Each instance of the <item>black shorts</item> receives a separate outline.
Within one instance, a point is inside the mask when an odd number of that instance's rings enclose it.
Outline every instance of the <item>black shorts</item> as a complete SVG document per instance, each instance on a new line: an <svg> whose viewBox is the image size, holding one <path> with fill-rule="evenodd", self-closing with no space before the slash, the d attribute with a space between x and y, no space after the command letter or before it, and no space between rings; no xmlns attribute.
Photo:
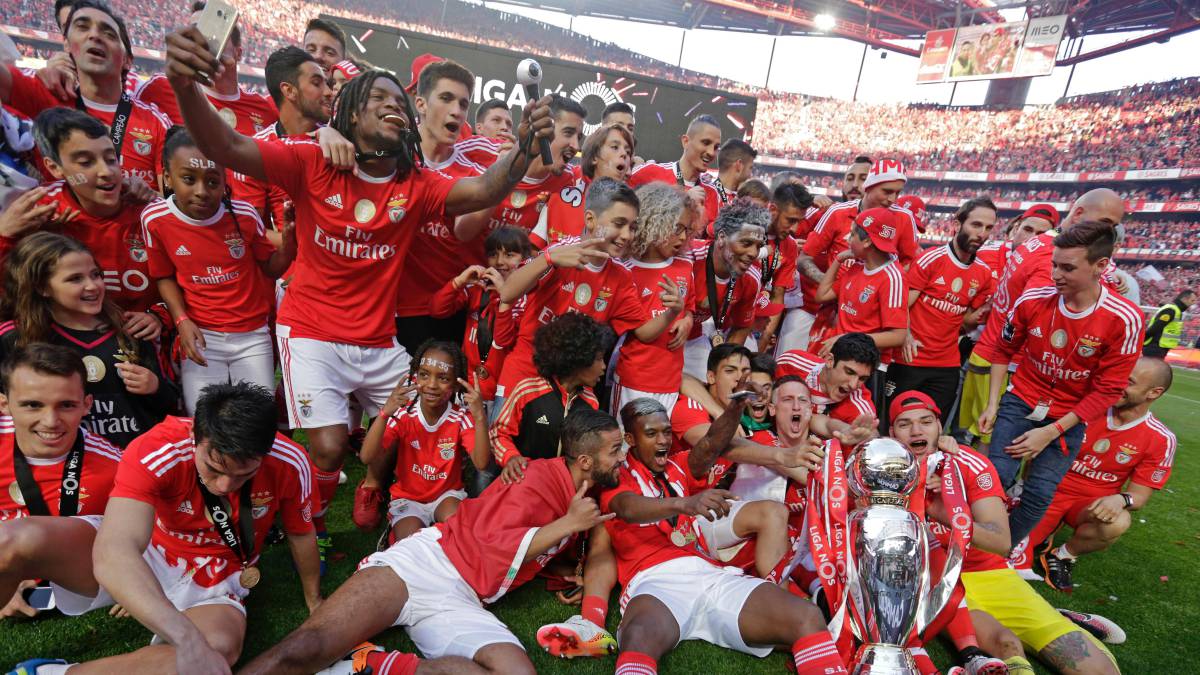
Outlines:
<svg viewBox="0 0 1200 675"><path fill-rule="evenodd" d="M941 420L944 427L958 394L961 368L955 367L920 367L894 363L889 366L886 389L888 406L898 394L908 391L917 390L930 396L938 406L942 414Z"/></svg>
<svg viewBox="0 0 1200 675"><path fill-rule="evenodd" d="M464 336L466 315L464 311L447 318L436 318L429 316L396 317L397 340L406 350L410 356L414 355L418 347L427 340L432 339L448 341L461 344Z"/></svg>

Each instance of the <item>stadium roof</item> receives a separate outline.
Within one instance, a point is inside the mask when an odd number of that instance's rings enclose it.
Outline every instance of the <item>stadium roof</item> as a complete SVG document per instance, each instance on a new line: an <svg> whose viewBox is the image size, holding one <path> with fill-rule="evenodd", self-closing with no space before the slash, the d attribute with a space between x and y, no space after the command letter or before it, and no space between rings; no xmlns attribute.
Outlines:
<svg viewBox="0 0 1200 675"><path fill-rule="evenodd" d="M1200 4L1192 0L755 0L521 0L499 0L506 3L576 15L633 21L686 28L716 29L777 35L832 35L915 56L920 51L895 41L922 38L928 30L980 23L1003 22L1000 10L1028 8L1032 16L1070 15L1068 30L1069 37L1131 31L1154 31L1148 35L1107 48L1075 54L1059 61L1059 65L1069 65L1200 28ZM824 30L818 27L818 15L835 17L834 27Z"/></svg>

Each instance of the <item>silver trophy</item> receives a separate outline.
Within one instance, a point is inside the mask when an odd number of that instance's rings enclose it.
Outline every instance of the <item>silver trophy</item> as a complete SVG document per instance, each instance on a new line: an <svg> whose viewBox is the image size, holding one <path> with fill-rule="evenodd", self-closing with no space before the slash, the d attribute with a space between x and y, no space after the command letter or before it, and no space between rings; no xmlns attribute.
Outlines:
<svg viewBox="0 0 1200 675"><path fill-rule="evenodd" d="M862 644L854 658L853 675L911 675L919 672L906 646L915 632L920 636L945 605L955 585L961 565L961 553L948 555L947 566L937 584L931 584L929 565L929 537L924 520L907 509L909 496L918 484L920 465L902 444L890 438L878 438L862 444L850 460L848 482L857 506L848 518L848 542L850 553L846 573L846 598L847 618L856 637Z"/></svg>

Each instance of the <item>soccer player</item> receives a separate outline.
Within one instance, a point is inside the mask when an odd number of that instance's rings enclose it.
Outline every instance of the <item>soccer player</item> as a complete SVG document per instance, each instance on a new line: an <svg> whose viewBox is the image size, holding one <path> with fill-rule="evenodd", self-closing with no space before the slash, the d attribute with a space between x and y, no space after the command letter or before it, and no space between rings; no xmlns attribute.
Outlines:
<svg viewBox="0 0 1200 675"><path fill-rule="evenodd" d="M717 156L718 177L712 184L716 190L719 198L718 209L732 203L741 185L751 178L754 161L758 153L746 142L740 139L732 138L726 140L719 148Z"/></svg>
<svg viewBox="0 0 1200 675"><path fill-rule="evenodd" d="M99 588L83 594L55 588L57 607L71 616L118 603L162 641L130 653L75 665L59 661L54 668L41 665L28 671L44 675L126 672L227 672L240 655L246 626L244 599L260 580L259 555L269 529L278 514L289 541L306 603L311 611L321 602L319 591L319 558L311 520L313 508L312 469L301 448L275 432L275 400L268 390L246 383L211 385L202 395L193 419L171 417L134 441L124 452L90 558Z"/></svg>
<svg viewBox="0 0 1200 675"><path fill-rule="evenodd" d="M440 173L418 167L411 131L417 126L403 88L393 75L379 70L370 71L344 85L331 126L358 149L354 172L328 168L318 145L310 141L289 139L271 142L243 137L228 127L203 99L195 78L212 77L219 65L197 27L191 26L168 35L167 72L188 126L201 152L229 169L281 186L296 204L297 265L278 313L277 330L290 426L306 430L318 477L322 509L331 503L342 463L349 448L347 395L354 394L368 415L374 417L409 367L408 355L395 339L394 302L375 300L397 297L412 236L419 223L494 206L509 192L532 160L523 150L551 131L545 99L527 108L519 136L529 142L520 143L481 176L452 181Z"/></svg>
<svg viewBox="0 0 1200 675"><path fill-rule="evenodd" d="M707 169L716 157L721 141L721 129L716 119L705 113L691 119L685 133L680 138L683 151L681 157L675 162L663 163L650 161L642 164L634 170L629 179L630 185L635 188L647 183L656 181L675 184L688 190L689 197L703 206L705 230L714 222L721 207L722 199L714 184L706 175Z"/></svg>
<svg viewBox="0 0 1200 675"><path fill-rule="evenodd" d="M1009 224L1004 239L987 242L977 252L976 259L985 263L991 271L993 281L998 283L1006 266L1007 259L1013 250L1031 238L1057 226L1059 219L1058 211L1051 204L1035 204ZM971 437L979 439L979 449L985 452L990 441L990 434L981 434L978 429L977 421L987 402L991 363L982 356L979 349L973 349L968 359L959 404L958 427L965 430ZM993 300L989 298L984 322L970 333L973 342L978 344L999 313L993 306Z"/></svg>
<svg viewBox="0 0 1200 675"><path fill-rule="evenodd" d="M760 289L757 263L760 251L764 245L770 214L766 209L745 201L735 203L721 210L713 226L714 238L708 242L694 244L691 253L694 268L692 286L697 299L694 321L685 350L685 374L697 380L703 379L709 351L724 342L744 344L749 336L755 317L755 308Z"/></svg>
<svg viewBox="0 0 1200 675"><path fill-rule="evenodd" d="M661 183L650 183L636 190L640 205L637 227L629 248L629 257L622 263L630 270L639 298L652 316L668 311L661 298L659 283L665 277L672 280L683 299L685 310L670 328L651 343L627 339L618 343L615 370L611 377L612 389L611 409L619 410L628 402L638 398L652 397L670 410L678 399L684 362L683 347L691 328L695 304L695 290L691 284L693 269L692 261L683 255L693 223L699 216L698 210L678 187Z"/></svg>
<svg viewBox="0 0 1200 675"><path fill-rule="evenodd" d="M800 350L788 351L776 361L776 377L781 378L790 375L800 376L809 388L815 414L827 416L830 420L850 425L861 419L869 420L872 427L877 410L870 397L863 392L863 388L877 368L880 358L880 351L871 337L861 333L847 333L838 337L823 357ZM832 437L831 430L818 427L818 418L813 419L814 432L824 438Z"/></svg>
<svg viewBox="0 0 1200 675"><path fill-rule="evenodd" d="M44 110L67 103L109 126L104 135L111 138L121 167L127 177L136 177L152 190L158 190L158 176L161 171L161 151L170 120L155 107L137 100L125 92L125 75L132 51L123 22L107 4L92 0L78 0L73 6L64 29L64 48L75 64L79 88L75 100L66 102L56 98L40 79L24 74L14 67L0 69L0 101L32 119ZM117 118L125 118L127 123L112 125Z"/></svg>
<svg viewBox="0 0 1200 675"><path fill-rule="evenodd" d="M712 489L696 478L706 474L733 436L745 401L735 402L715 423L714 437L669 460L665 444L638 440L652 427L658 435L667 429L662 411L626 421L634 442L627 461L619 470L619 485L601 493L601 507L618 518L605 524L616 556L618 577L622 585L622 618L617 634L621 650L616 669L617 675L656 674L658 661L682 640L698 639L760 657L768 655L776 646L791 650L798 673L846 673L817 607L775 584L729 570L693 546L676 546L670 536L684 517L715 518L727 514L733 506L728 491Z"/></svg>
<svg viewBox="0 0 1200 675"><path fill-rule="evenodd" d="M601 122L601 126L610 126L614 125L624 127L632 136L635 132L636 122L634 109L630 104L620 101L616 101L606 106L602 113Z"/></svg>
<svg viewBox="0 0 1200 675"><path fill-rule="evenodd" d="M511 110L505 101L498 99L491 99L479 104L474 117L474 130L478 135L495 140L505 142L513 142L516 138L512 135L513 125Z"/></svg>
<svg viewBox="0 0 1200 675"><path fill-rule="evenodd" d="M992 359L989 403L978 421L981 432L993 432L988 455L1008 489L1014 482L1023 459L1029 461L1020 503L1010 516L1010 525L1014 546L1027 536L1046 511L1058 485L1079 452L1085 421L1099 416L1118 399L1141 349L1143 322L1139 308L1105 287L1099 279L1110 263L1117 235L1109 223L1085 220L1054 239L1052 287L1030 288L1014 303L1000 341L997 358ZM1009 360L1022 358L1002 402L1000 389Z"/></svg>
<svg viewBox="0 0 1200 675"><path fill-rule="evenodd" d="M232 61L233 66L225 69L209 86L201 86L208 100L228 124L243 135L253 136L277 121L279 113L271 97L242 88L238 82L238 65L243 60L242 35L239 24L235 24L221 56L228 61ZM175 124L182 124L182 120L174 94L165 76L157 74L143 82L135 89L134 96L145 102L154 104ZM192 3L191 21L195 22L207 3L202 0Z"/></svg>
<svg viewBox="0 0 1200 675"><path fill-rule="evenodd" d="M632 333L629 338L651 343L664 333L685 308L676 283L665 277L658 285L666 312L652 317L638 297L630 271L614 260L625 255L637 221L639 204L635 192L625 184L606 178L593 182L586 196L585 233L582 241L549 248L512 274L501 289L501 302L512 303L524 294L527 310L522 317L517 343L505 361L497 396L509 396L519 381L536 374L532 358L534 334L538 327L567 312L583 312L619 334Z"/></svg>
<svg viewBox="0 0 1200 675"><path fill-rule="evenodd" d="M1183 325L1182 317L1195 302L1197 297L1196 292L1190 289L1184 289L1176 295L1173 301L1158 309L1151 324L1147 328L1143 348L1143 355L1162 358L1166 356L1170 350L1178 346L1182 335Z"/></svg>
<svg viewBox="0 0 1200 675"><path fill-rule="evenodd" d="M782 305L786 293L797 283L796 272L798 249L793 235L813 202L812 197L802 185L786 184L778 187L771 196L769 208L771 215L771 222L766 239L766 255L759 263L761 288L767 303L774 305ZM758 339L759 351L774 354L776 349L772 342L777 334L782 320L782 314L776 314L770 318Z"/></svg>
<svg viewBox="0 0 1200 675"><path fill-rule="evenodd" d="M519 381L506 397L491 430L491 446L505 483L521 480L530 459L550 458L560 455L560 431L567 417L579 410L599 408L593 389L605 370L604 356L611 342L608 330L584 313L568 312L539 327L535 335L533 359L538 375Z"/></svg>
<svg viewBox="0 0 1200 675"><path fill-rule="evenodd" d="M302 41L303 49L311 55L325 71L346 58L346 40L344 32L336 24L319 18L314 18L307 23Z"/></svg>
<svg viewBox="0 0 1200 675"><path fill-rule="evenodd" d="M1138 361L1119 400L1100 416L1089 421L1081 449L1060 485L1045 515L1030 534L1029 543L1036 547L1049 537L1065 522L1074 530L1070 539L1056 548L1051 548L1052 538L1039 557L1048 584L1062 592L1073 589L1072 572L1079 556L1107 549L1131 526L1133 512L1145 507L1152 495L1163 488L1171 473L1177 444L1175 435L1150 412L1150 406L1167 392L1173 379L1172 368L1160 359L1142 357Z"/></svg>
<svg viewBox="0 0 1200 675"><path fill-rule="evenodd" d="M302 626L240 671L248 675L303 674L336 661L364 640L392 625L404 626L426 661L413 654L387 653L369 644L322 673L400 675L423 670L466 673L485 672L528 675L536 672L516 637L485 607L532 579L557 552L569 546L576 536L613 516L602 516L594 500L585 496L590 486L614 487L624 452L617 422L605 413L588 410L569 415L561 435L562 457L529 462L524 480L516 483L495 482L479 498L466 500L448 521L425 529L364 560L356 574L340 587Z"/></svg>
<svg viewBox="0 0 1200 675"><path fill-rule="evenodd" d="M39 611L25 602L21 592L43 580L74 593L96 592L96 583L91 571L91 548L96 528L88 519L97 519L104 512L120 458L120 451L100 437L91 434L80 425L93 400L85 393L86 369L79 356L66 347L37 343L12 351L0 366L0 473L0 484L8 486L0 496L0 579L0 619L24 615L32 618Z"/></svg>
<svg viewBox="0 0 1200 675"><path fill-rule="evenodd" d="M819 303L836 300L838 309L832 336L824 339L820 354L827 355L840 333L857 332L868 335L880 350L880 364L867 383L876 408L882 410L884 403L886 370L893 358L894 351L903 344L908 328L908 287L895 254L900 230L897 226L896 211L881 208L863 211L855 219L849 239L849 248L837 255L825 274L814 297Z"/></svg>
<svg viewBox="0 0 1200 675"><path fill-rule="evenodd" d="M954 216L958 226L949 243L929 250L917 259L907 273L910 326L897 360L890 365L887 376L887 390L891 399L905 391L918 390L931 395L944 416L949 414L957 397L961 363L958 346L959 328L969 332L981 323L994 287L991 271L984 263L976 259L976 253L989 236L996 222L996 208L989 198L983 197L968 200L961 205Z"/></svg>
<svg viewBox="0 0 1200 675"><path fill-rule="evenodd" d="M539 250L568 238L582 236L585 227L586 195L588 188L596 179L607 178L624 183L632 166L633 136L620 126L606 126L597 129L584 140L580 164L580 177L574 184L550 194L539 214L537 224L529 234L533 243Z"/></svg>

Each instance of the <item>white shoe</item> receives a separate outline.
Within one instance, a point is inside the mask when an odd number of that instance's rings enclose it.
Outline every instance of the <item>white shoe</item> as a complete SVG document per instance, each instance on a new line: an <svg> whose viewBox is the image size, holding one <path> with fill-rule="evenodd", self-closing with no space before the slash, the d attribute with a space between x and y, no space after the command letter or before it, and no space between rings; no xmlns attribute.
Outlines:
<svg viewBox="0 0 1200 675"><path fill-rule="evenodd" d="M338 479L338 485L342 485L346 484L348 480L348 476L344 471L340 471Z"/></svg>
<svg viewBox="0 0 1200 675"><path fill-rule="evenodd" d="M1017 575L1022 579L1033 582L1042 581L1042 576L1038 574L1029 568L1015 568Z"/></svg>
<svg viewBox="0 0 1200 675"><path fill-rule="evenodd" d="M355 675L369 672L370 668L366 664L366 654L373 652L381 652L385 649L365 641L344 657L327 668L316 672L314 675Z"/></svg>
<svg viewBox="0 0 1200 675"><path fill-rule="evenodd" d="M536 638L539 644L550 654L561 658L604 656L615 653L617 649L616 640L608 631L579 615L575 615L564 622L543 626L538 630Z"/></svg>
<svg viewBox="0 0 1200 675"><path fill-rule="evenodd" d="M1097 614L1083 613L1061 608L1056 608L1059 613L1077 625L1086 630L1104 643L1117 645L1125 642L1127 638L1125 631L1117 624L1111 620Z"/></svg>

